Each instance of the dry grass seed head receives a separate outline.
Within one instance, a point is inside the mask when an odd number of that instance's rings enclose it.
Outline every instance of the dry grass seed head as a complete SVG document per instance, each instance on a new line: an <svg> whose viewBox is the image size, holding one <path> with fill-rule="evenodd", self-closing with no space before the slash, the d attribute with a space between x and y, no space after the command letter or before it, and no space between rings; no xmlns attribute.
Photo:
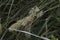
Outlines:
<svg viewBox="0 0 60 40"><path fill-rule="evenodd" d="M31 23L32 21L33 23L34 17L35 15L36 17L36 12L39 11L38 7L36 5L35 7L31 9L29 13L32 13L30 15L20 20L19 20L14 24L9 27L9 29L17 29L23 26L20 25L26 26L25 27Z"/></svg>

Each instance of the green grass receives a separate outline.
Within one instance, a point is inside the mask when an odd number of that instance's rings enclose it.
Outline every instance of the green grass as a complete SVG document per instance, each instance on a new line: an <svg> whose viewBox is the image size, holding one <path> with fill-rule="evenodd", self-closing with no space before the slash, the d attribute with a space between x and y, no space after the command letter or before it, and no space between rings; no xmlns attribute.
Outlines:
<svg viewBox="0 0 60 40"><path fill-rule="evenodd" d="M60 0L37 0L33 1L33 0L32 1L26 0L27 1L21 0L8 0L2 1L0 0L0 14L2 29L2 33L0 35L0 40L29 40L30 39L31 40L35 39L33 40L40 40L45 38L38 38L42 36L43 37L48 38L52 40L56 40L54 39L59 40L60 40L60 35L59 37L60 33L59 35L60 29L59 30L60 26ZM29 12L30 11L32 7L35 7L33 6L38 6L41 12L42 10L44 14L42 17L36 18L35 19L32 24L31 27L31 33L27 32L24 30L25 31L21 33L20 29L19 31L16 30L12 32L11 32L7 29L17 21L24 18L25 17L29 15L30 15ZM33 36L28 39L28 36L27 35L27 39L23 34L28 34ZM52 36L50 35L53 34ZM35 34L35 38L34 36ZM46 21L46 19L47 19L47 20ZM23 30L23 29L22 28L22 30ZM58 29L58 30L57 31L57 29ZM53 37L53 35L54 35L54 36ZM37 38L37 36L38 36L38 37Z"/></svg>

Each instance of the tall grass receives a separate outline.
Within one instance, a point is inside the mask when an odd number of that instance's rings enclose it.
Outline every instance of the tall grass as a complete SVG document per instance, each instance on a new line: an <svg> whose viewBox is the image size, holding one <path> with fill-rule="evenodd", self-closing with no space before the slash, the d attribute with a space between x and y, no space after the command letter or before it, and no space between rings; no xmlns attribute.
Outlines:
<svg viewBox="0 0 60 40"><path fill-rule="evenodd" d="M60 40L60 35L59 37L60 33L59 35L60 28L59 30L60 26L60 15L59 17L60 13L60 0L33 0L35 1L31 0L25 0L27 1L23 0L7 0L3 1L5 0L2 1L0 0L0 16L1 20L0 25L1 23L0 27L0 31L1 29L0 34L0 40L34 40L32 39L37 40L41 40L41 39L45 40L49 40L49 39L53 40L57 39L55 40ZM28 19L32 22L28 23L30 22L26 23L28 20L25 18L30 16L29 15L33 13L30 13L29 13L31 9L33 9L34 7L34 10L36 5L39 9L39 10L37 13L36 10L33 14L35 16L33 17L34 16L30 17L35 20L31 21L30 18ZM11 29L13 31L9 31L10 29L7 29L11 27L11 25L12 25L18 22L19 20L23 20L24 21L20 24L22 24L20 28L18 29ZM39 14L42 10L43 13ZM30 31L27 32L26 30L28 29ZM28 34L26 38L26 35L25 34ZM52 33L54 36L51 36ZM24 23L26 25L23 26ZM30 24L28 26L26 24ZM28 36L29 35L30 35L29 39ZM27 28L29 27L29 29ZM41 15L42 14L44 15Z"/></svg>

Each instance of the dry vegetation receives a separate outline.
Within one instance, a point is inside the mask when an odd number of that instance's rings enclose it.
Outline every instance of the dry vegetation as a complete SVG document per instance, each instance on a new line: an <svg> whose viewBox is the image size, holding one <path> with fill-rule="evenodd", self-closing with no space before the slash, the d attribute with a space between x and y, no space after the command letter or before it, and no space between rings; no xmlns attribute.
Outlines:
<svg viewBox="0 0 60 40"><path fill-rule="evenodd" d="M0 40L60 40L60 0L0 0Z"/></svg>

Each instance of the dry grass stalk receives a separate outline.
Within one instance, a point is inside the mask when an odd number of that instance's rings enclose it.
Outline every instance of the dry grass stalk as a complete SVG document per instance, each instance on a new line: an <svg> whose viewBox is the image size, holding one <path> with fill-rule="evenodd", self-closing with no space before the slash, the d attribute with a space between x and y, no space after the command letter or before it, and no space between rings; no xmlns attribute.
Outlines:
<svg viewBox="0 0 60 40"><path fill-rule="evenodd" d="M1 17L0 19L0 35L2 32L2 28L1 21Z"/></svg>

